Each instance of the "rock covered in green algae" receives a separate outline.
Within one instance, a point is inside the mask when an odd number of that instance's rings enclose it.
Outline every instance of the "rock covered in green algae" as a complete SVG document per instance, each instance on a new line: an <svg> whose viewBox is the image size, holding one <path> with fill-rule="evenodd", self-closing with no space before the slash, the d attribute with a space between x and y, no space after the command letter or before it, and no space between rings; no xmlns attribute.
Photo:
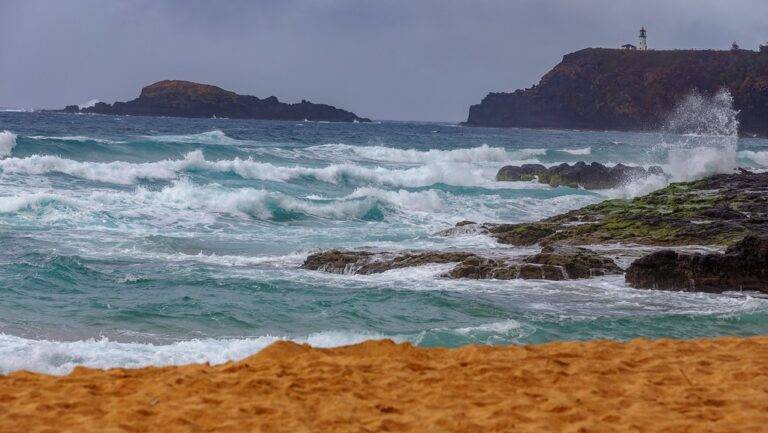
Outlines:
<svg viewBox="0 0 768 433"><path fill-rule="evenodd" d="M749 233L768 234L768 173L743 172L738 174L723 174L688 183L675 183L647 195L633 199L619 199L609 200L532 223L510 224L480 224L475 229L494 237L501 243L519 246L564 244L579 245L613 243L655 245L729 245L742 239ZM449 230L442 233L448 235L453 233ZM466 225L463 230L470 230Z"/></svg>

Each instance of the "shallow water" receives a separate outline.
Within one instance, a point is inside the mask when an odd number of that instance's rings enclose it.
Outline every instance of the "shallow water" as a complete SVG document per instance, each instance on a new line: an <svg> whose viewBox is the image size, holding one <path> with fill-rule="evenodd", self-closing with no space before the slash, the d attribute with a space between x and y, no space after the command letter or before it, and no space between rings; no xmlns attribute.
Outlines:
<svg viewBox="0 0 768 433"><path fill-rule="evenodd" d="M431 346L541 342L566 339L748 335L768 333L768 299L750 293L704 294L632 290L617 276L570 282L445 280L437 277L446 266L429 266L369 276L330 275L298 269L309 252L327 248L423 249L489 251L521 254L528 250L499 245L485 236L443 237L434 234L462 220L505 222L532 221L612 197L633 196L664 185L663 178L600 193L570 188L551 188L531 182L494 182L495 173L504 164L593 161L647 165L658 164L682 179L720 170L729 156L745 167L768 168L768 140L742 139L721 146L710 137L646 133L466 128L454 124L386 122L358 124L97 116L5 112L0 117L0 169L0 372L23 369L62 373L79 364L102 367L223 361L245 357L277 339L288 338L325 347L384 337Z"/></svg>

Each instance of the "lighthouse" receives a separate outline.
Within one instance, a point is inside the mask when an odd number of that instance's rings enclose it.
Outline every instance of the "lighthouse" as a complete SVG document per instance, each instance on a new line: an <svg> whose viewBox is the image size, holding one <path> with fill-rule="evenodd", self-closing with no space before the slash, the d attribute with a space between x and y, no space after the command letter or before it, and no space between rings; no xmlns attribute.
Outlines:
<svg viewBox="0 0 768 433"><path fill-rule="evenodd" d="M643 26L640 30L639 37L639 43L638 50L642 51L646 51L647 49L647 41L646 30Z"/></svg>

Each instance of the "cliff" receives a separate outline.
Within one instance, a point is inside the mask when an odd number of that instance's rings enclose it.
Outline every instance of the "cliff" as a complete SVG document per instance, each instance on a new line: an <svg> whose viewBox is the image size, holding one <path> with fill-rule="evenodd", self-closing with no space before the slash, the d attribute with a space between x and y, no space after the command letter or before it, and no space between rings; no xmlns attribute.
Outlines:
<svg viewBox="0 0 768 433"><path fill-rule="evenodd" d="M768 135L768 53L742 50L735 51L689 50L663 51L633 51L589 48L564 56L562 61L543 77L538 85L511 93L490 93L478 104L470 107L468 119L465 125L474 126L631 130L655 129L662 125L671 110L679 100L694 90L711 94L722 88L729 89L734 99L734 108L740 111L739 117L742 134Z"/></svg>
<svg viewBox="0 0 768 433"><path fill-rule="evenodd" d="M283 103L273 96L263 99L247 95L241 95L210 85L178 80L164 80L143 88L138 98L127 102L116 102L112 105L100 102L91 107L81 109L76 105L69 105L62 111L105 114L189 117L218 117L275 120L310 120L315 121L370 122L368 118L361 118L351 112L323 104L316 104L306 101L294 104Z"/></svg>

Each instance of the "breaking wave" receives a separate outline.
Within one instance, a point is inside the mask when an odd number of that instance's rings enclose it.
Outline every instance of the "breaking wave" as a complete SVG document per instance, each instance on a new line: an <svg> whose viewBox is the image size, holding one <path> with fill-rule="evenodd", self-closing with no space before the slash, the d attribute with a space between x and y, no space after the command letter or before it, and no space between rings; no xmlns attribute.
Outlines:
<svg viewBox="0 0 768 433"><path fill-rule="evenodd" d="M214 130L195 134L179 135L150 135L142 136L141 138L151 141L166 143L206 144L213 145L236 145L246 143L248 143L248 141L234 139L228 136L221 130Z"/></svg>
<svg viewBox="0 0 768 433"><path fill-rule="evenodd" d="M17 135L10 131L6 130L0 132L0 158L10 155L12 151L16 144Z"/></svg>
<svg viewBox="0 0 768 433"><path fill-rule="evenodd" d="M593 148L589 147L585 147L587 148L573 149L560 149L559 151L573 155L587 155L591 154Z"/></svg>
<svg viewBox="0 0 768 433"><path fill-rule="evenodd" d="M334 164L324 167L280 166L248 159L241 159L209 161L204 158L202 151L197 150L186 154L184 159L142 163L133 163L118 161L105 163L97 162L82 162L49 155L36 155L25 158L8 158L0 161L0 168L6 173L41 175L49 173L60 173L93 181L129 185L141 179L154 180L173 180L178 178L180 173L187 171L202 170L223 173L233 173L245 179L286 182L291 180L310 179L333 184L348 183L363 183L401 187L414 187L427 186L439 183L462 186L471 186L489 183L495 177L496 167L485 168L467 164L457 163L432 164L405 169L390 169L382 167L368 167L351 164Z"/></svg>
<svg viewBox="0 0 768 433"><path fill-rule="evenodd" d="M67 141L86 142L94 142L106 144L120 144L127 143L124 141L114 140L84 136L28 136L27 138L35 140Z"/></svg>
<svg viewBox="0 0 768 433"><path fill-rule="evenodd" d="M739 158L756 164L762 168L768 168L768 151L750 151L747 150L738 152L738 156Z"/></svg>
<svg viewBox="0 0 768 433"><path fill-rule="evenodd" d="M352 146L344 144L327 144L306 149L310 152L318 154L328 154L347 155L351 154L360 158L375 161L406 163L428 163L443 162L466 163L489 162L502 162L510 160L510 156L504 148L492 147L485 144L474 148L445 150L433 149L426 150L408 149L401 149L383 146Z"/></svg>
<svg viewBox="0 0 768 433"><path fill-rule="evenodd" d="M131 343L111 341L106 338L64 342L48 340L34 340L0 333L0 374L6 374L13 371L24 370L60 375L69 373L77 366L84 366L94 368L136 368L148 366L163 366L202 363L220 364L225 362L243 359L258 352L270 344L282 340L290 340L300 343L307 343L315 347L333 347L354 344L367 340L385 338L380 334L345 331L326 331L295 338L268 335L233 339L202 339L181 341L167 344Z"/></svg>
<svg viewBox="0 0 768 433"><path fill-rule="evenodd" d="M32 210L40 208L52 203L61 202L67 204L72 204L68 201L56 195L48 193L27 193L11 197L0 197L0 213L15 213L24 210Z"/></svg>
<svg viewBox="0 0 768 433"><path fill-rule="evenodd" d="M264 220L290 220L308 216L332 219L369 219L376 220L384 218L384 208L388 206L406 206L419 201L407 197L398 201L396 196L389 202L386 196L359 195L339 200L303 200L270 191L248 188L228 190L212 185L198 186L188 180L184 179L158 191L152 191L141 187L137 188L136 199L150 210L160 206L186 210L196 210Z"/></svg>

